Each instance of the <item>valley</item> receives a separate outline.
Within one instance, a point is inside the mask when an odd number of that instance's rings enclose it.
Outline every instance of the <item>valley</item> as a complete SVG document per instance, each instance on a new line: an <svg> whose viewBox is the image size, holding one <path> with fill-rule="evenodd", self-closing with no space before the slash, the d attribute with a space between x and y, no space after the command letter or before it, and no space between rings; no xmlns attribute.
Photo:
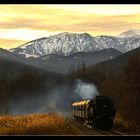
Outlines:
<svg viewBox="0 0 140 140"><path fill-rule="evenodd" d="M55 134L78 135L85 135L91 133L73 126L73 124L69 124L68 131L64 130L57 132L58 129L53 130L51 126L45 120L48 120L54 117L54 122L57 117L59 123L59 117L42 115L37 117L36 114L48 114L54 112L59 114L65 118L71 117L71 104L76 101L83 99L83 96L92 98L97 88L99 95L103 95L111 97L117 109L117 115L115 119L115 127L122 126L125 130L134 132L135 127L139 130L140 123L139 120L139 101L140 97L138 93L140 85L139 79L140 64L139 66L140 58L139 36L135 35L127 37L126 36L116 37L100 36L95 38L102 39L103 44L99 47L95 45L93 40L94 38L87 34L80 34L82 35L67 33L63 33L61 34L32 41L14 49L10 50L0 49L0 90L1 88L0 97L0 114L5 116L1 116L2 123L1 124L1 134L11 135L14 134L44 134L51 135ZM17 123L22 126L25 123L29 127L18 129L12 126ZM33 120L29 119L31 124L28 124L28 117L40 119L41 123L37 122L32 122ZM62 121L60 116L60 128L66 126L68 122ZM87 89L86 94L81 94L77 92L77 87L80 86L79 92L84 92L80 89ZM39 43L44 41L51 42L52 47L50 51L50 46L44 44L46 43ZM19 120L13 115L22 115ZM120 45L117 40L127 42ZM54 46L54 42L61 46ZM46 129L47 124L51 128ZM80 40L82 44L77 44ZM70 42L75 44L71 46ZM104 40L107 43L103 43ZM93 94L90 94L92 90ZM46 119L42 120L42 117ZM51 125L54 125L53 121ZM82 38L84 42L82 43ZM91 91L88 90L89 87ZM7 121L12 119L12 121ZM24 123L22 123L22 119Z"/></svg>

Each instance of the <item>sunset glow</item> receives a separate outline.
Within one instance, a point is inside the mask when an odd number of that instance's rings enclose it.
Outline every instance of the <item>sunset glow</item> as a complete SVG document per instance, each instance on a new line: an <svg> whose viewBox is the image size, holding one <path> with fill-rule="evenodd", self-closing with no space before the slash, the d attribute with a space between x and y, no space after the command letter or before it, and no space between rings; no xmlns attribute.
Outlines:
<svg viewBox="0 0 140 140"><path fill-rule="evenodd" d="M91 34L92 36L103 35L117 35L124 31L131 29L140 29L140 5L96 5L92 4L88 5L55 5L39 4L25 5L21 4L11 5L5 5L1 4L0 7L0 48L11 48L16 47L28 41L43 37L45 37L63 32L86 33L84 32Z"/></svg>

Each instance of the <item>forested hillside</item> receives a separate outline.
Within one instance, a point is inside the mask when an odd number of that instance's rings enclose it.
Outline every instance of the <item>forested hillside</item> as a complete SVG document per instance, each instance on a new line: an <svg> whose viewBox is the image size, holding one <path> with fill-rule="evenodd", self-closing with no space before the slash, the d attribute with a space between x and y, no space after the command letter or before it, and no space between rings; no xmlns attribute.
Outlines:
<svg viewBox="0 0 140 140"><path fill-rule="evenodd" d="M122 55L117 57L117 58L104 62L99 63L99 64L88 67L85 67L84 62L80 69L77 70L71 69L71 71L73 70L74 71L70 73L67 78L73 81L73 80L78 78L96 84L99 90L101 95L105 95L110 96L115 103L115 104L117 108L117 116L116 120L121 121L120 123L123 123L124 126L128 128L132 128L132 127L136 128L140 127L140 112L139 114L140 106L139 102L140 100L140 93L139 95L140 87L140 73L139 75L140 69L140 48L138 48L134 50Z"/></svg>

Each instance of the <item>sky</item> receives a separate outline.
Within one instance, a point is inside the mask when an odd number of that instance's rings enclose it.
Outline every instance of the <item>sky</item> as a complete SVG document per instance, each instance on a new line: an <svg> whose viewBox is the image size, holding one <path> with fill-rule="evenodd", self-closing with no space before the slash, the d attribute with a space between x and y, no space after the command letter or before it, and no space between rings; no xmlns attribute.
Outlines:
<svg viewBox="0 0 140 140"><path fill-rule="evenodd" d="M115 36L121 33L130 29L140 29L140 4L132 4L124 5L115 4L117 5L109 4L110 5L104 4L105 5L97 4L87 4L89 5L83 4L71 4L73 5L67 4L62 5L58 4L57 5L53 4L25 4L27 5L21 4L15 4L17 5L11 4L0 4L0 48L8 49L17 47L29 41L43 37L46 37L64 32L81 33L88 33L93 36L104 35L111 35Z"/></svg>

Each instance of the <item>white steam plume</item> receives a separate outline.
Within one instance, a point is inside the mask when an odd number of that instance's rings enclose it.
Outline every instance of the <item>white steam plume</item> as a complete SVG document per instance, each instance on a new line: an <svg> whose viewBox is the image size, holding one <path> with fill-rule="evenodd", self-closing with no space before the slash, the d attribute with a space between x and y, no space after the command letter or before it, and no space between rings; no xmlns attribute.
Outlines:
<svg viewBox="0 0 140 140"><path fill-rule="evenodd" d="M86 83L80 80L76 80L77 85L76 86L75 90L76 94L77 94L83 99L89 99L93 98L98 95L99 95L99 93L96 86L94 84L90 83Z"/></svg>
<svg viewBox="0 0 140 140"><path fill-rule="evenodd" d="M99 95L99 93L95 85L91 83L86 83L80 80L76 80L76 82L72 85L66 84L68 83L62 84L57 86L52 89L48 90L43 90L39 92L34 92L24 95L24 93L20 93L15 96L12 96L9 103L8 114L24 114L43 113L47 113L56 112L66 117L68 116L68 117L72 116L71 111L72 103L74 102L82 99L82 100L94 98L97 95Z"/></svg>

